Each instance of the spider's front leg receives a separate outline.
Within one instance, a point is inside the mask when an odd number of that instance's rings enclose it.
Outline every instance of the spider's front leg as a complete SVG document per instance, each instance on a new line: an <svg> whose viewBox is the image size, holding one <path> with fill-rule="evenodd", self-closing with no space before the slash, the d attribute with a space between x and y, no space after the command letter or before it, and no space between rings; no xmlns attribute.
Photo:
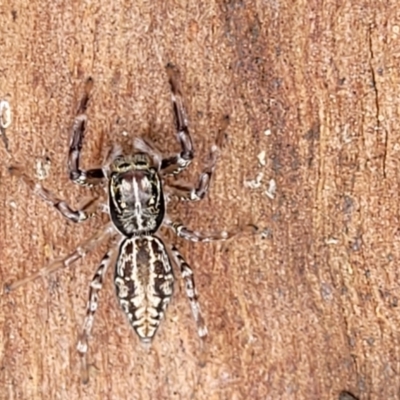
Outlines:
<svg viewBox="0 0 400 400"><path fill-rule="evenodd" d="M193 317L196 323L198 334L200 338L205 337L208 333L208 331L203 318L198 300L198 296L194 280L194 275L192 270L176 247L172 246L171 250L176 263L180 269L183 278L185 283L186 294L189 300L192 312Z"/></svg>
<svg viewBox="0 0 400 400"><path fill-rule="evenodd" d="M114 248L106 253L94 275L94 276L90 284L89 295L89 299L87 305L87 310L81 334L77 345L77 349L81 357L82 366L81 367L81 375L83 383L87 383L89 379L89 372L87 360L88 343L92 328L95 314L98 307L99 293L102 288L104 277L109 266L115 259L116 250Z"/></svg>
<svg viewBox="0 0 400 400"><path fill-rule="evenodd" d="M74 210L64 201L60 199L40 184L35 182L30 178L18 167L13 166L9 168L9 172L13 175L23 180L28 187L48 204L58 210L62 216L71 221L77 223L85 221L94 214L98 206L99 199L95 198L91 200L80 209Z"/></svg>
<svg viewBox="0 0 400 400"><path fill-rule="evenodd" d="M181 200L192 201L198 201L204 198L208 191L209 190L211 178L215 169L218 158L218 148L214 145L211 150L210 155L210 160L209 164L205 167L199 178L197 185L195 186L182 182L168 183L165 187L166 192L171 194Z"/></svg>
<svg viewBox="0 0 400 400"><path fill-rule="evenodd" d="M88 103L93 85L93 80L90 78L86 81L84 94L80 102L76 116L73 124L69 148L68 161L68 166L69 176L72 181L82 186L93 185L100 182L105 177L102 168L98 168L86 170L80 170L80 160L81 152L87 121L87 117L86 112Z"/></svg>
<svg viewBox="0 0 400 400"><path fill-rule="evenodd" d="M201 174L198 181L197 185L195 186L185 183L178 182L174 183L168 183L165 188L167 192L169 191L171 195L183 200L192 201L198 201L204 198L208 191L210 186L211 179L216 167L222 145L225 130L229 121L229 117L225 116L223 124L219 130L216 142L211 148L208 163Z"/></svg>
<svg viewBox="0 0 400 400"><path fill-rule="evenodd" d="M174 156L163 159L161 165L161 171L164 176L173 174L175 175L181 172L190 164L193 159L193 143L189 131L187 118L185 109L183 105L183 102L179 79L179 71L173 64L169 63L166 67L172 94L171 95L173 106L178 139L181 146L181 152Z"/></svg>

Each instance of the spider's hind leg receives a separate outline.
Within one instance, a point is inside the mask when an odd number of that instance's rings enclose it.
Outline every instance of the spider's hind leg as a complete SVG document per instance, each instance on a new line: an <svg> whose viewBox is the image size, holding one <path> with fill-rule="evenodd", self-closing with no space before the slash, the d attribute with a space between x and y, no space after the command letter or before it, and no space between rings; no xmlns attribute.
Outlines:
<svg viewBox="0 0 400 400"><path fill-rule="evenodd" d="M176 263L180 269L183 280L184 278L186 294L189 300L193 317L196 323L197 329L198 334L200 338L207 336L208 332L204 319L201 312L200 305L198 301L198 296L194 280L194 275L192 270L179 251L175 246L171 246L171 251Z"/></svg>
<svg viewBox="0 0 400 400"><path fill-rule="evenodd" d="M102 288L105 275L109 266L115 259L116 247L114 247L107 252L102 259L100 264L95 273L90 285L86 316L84 322L82 331L77 345L77 349L81 357L82 366L81 367L81 375L83 383L87 383L89 379L89 373L87 359L88 344L93 325L94 317L98 307L99 293Z"/></svg>

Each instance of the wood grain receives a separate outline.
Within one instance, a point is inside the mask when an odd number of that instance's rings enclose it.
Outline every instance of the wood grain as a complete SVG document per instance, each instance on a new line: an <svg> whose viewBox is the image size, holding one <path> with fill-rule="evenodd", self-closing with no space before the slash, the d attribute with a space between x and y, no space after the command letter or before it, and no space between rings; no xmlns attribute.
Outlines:
<svg viewBox="0 0 400 400"><path fill-rule="evenodd" d="M106 221L101 216L79 226L66 222L6 171L12 163L22 164L29 175L38 179L41 165L50 159L50 168L43 184L76 206L96 192L73 186L66 175L66 157L69 132L85 78L92 76L96 86L88 109L89 123L83 165L98 165L112 142L130 143L136 135L149 134L157 144L168 152L177 151L165 64L173 61L180 69L197 159L184 178L195 181L216 136L220 117L230 114L226 143L209 196L201 204L183 204L171 211L197 230L230 229L240 223L255 222L266 231L265 237L243 237L226 244L190 244L173 238L194 269L201 302L210 333L206 347L200 346L182 285L177 290L165 320L149 352L142 348L118 307L109 275L102 292L89 352L92 364L90 384L82 385L79 379L79 360L75 347L85 312L88 284L105 249L98 249L76 265L0 297L0 399L337 399L342 391L352 392L359 399L400 399L399 281L398 264L400 253L399 209L399 57L400 13L397 1L261 1L126 1L98 2L19 0L0 3L0 98L10 101L13 121L7 132L9 151L0 143L0 280L8 283L32 273L52 259L68 253ZM260 187L253 189L244 184L262 173ZM260 165L257 156L265 150L265 165ZM276 193L271 193L272 179L276 184Z"/></svg>

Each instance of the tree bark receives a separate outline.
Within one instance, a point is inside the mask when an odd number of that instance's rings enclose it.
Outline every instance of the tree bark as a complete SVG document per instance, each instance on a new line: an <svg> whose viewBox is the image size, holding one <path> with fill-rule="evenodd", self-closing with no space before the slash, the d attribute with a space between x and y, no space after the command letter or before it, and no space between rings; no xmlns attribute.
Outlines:
<svg viewBox="0 0 400 400"><path fill-rule="evenodd" d="M400 247L398 194L399 190L399 54L400 16L397 1L210 1L165 1L60 2L19 0L0 4L0 99L9 100L13 121L5 132L9 144L0 143L0 273L2 284L28 276L56 258L71 252L108 220L104 214L78 226L66 221L7 171L16 163L31 177L76 207L99 191L75 186L67 179L66 162L69 134L85 78L94 77L94 89L88 111L89 122L83 153L84 166L100 165L111 143L122 143L127 149L135 137L148 134L167 155L178 150L165 65L171 61L179 67L197 159L183 178L195 183L215 139L222 116L231 116L225 143L209 195L200 203L176 205L169 211L197 230L231 229L250 222L259 225L260 235L244 235L224 244L191 244L169 235L192 265L209 334L205 346L199 341L181 280L150 351L143 348L117 305L110 270L102 290L89 350L90 383L81 384L76 342L85 316L89 283L107 246L102 246L74 265L0 296L0 399L337 399L344 389L360 399L400 399L399 283L398 266Z"/></svg>

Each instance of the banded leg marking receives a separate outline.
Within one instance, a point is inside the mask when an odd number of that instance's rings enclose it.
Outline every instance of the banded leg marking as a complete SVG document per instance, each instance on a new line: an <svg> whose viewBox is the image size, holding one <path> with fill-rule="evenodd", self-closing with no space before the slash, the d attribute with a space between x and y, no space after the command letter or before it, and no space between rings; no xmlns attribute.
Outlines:
<svg viewBox="0 0 400 400"><path fill-rule="evenodd" d="M198 201L203 199L209 190L211 179L216 167L217 162L219 158L224 138L225 131L229 123L229 116L225 116L223 119L218 132L215 144L211 148L209 155L209 161L200 176L196 187L186 183L179 182L173 183L168 183L166 186L166 190L170 189L170 193L181 200L188 201Z"/></svg>
<svg viewBox="0 0 400 400"><path fill-rule="evenodd" d="M186 294L189 300L193 317L195 321L197 327L197 331L200 338L205 337L208 333L208 331L203 317L201 311L200 305L198 301L198 296L194 280L194 275L192 270L176 247L172 246L171 250L176 262L180 269L183 280L184 278Z"/></svg>
<svg viewBox="0 0 400 400"><path fill-rule="evenodd" d="M75 251L61 259L55 260L35 273L29 276L14 282L14 283L5 285L5 292L9 292L19 287L40 277L44 277L62 268L68 267L78 260L82 258L93 249L105 240L115 234L115 230L111 222L98 231L88 240L75 249Z"/></svg>
<svg viewBox="0 0 400 400"><path fill-rule="evenodd" d="M215 169L218 160L219 148L215 145L211 147L210 156L210 160L208 164L204 169L200 176L196 187L191 186L190 184L177 182L178 183L168 183L166 186L166 190L170 190L171 194L181 200L190 201L198 201L203 199L209 190L211 179Z"/></svg>
<svg viewBox="0 0 400 400"><path fill-rule="evenodd" d="M204 242L219 241L226 240L236 235L238 232L232 232L222 231L218 232L204 233L192 230L180 223L167 220L163 223L165 225L174 231L176 235L190 241L195 242Z"/></svg>
<svg viewBox="0 0 400 400"><path fill-rule="evenodd" d="M239 227L235 230L229 231L222 230L224 231L211 232L207 233L195 231L188 228L181 223L172 221L166 218L163 224L174 231L176 235L190 241L195 242L201 242L224 241L230 239L233 237L243 233L255 233L258 228L254 225L250 224L243 227L244 228Z"/></svg>
<svg viewBox="0 0 400 400"><path fill-rule="evenodd" d="M79 223L84 221L94 214L98 204L98 199L94 198L81 209L79 210L73 210L66 202L62 200L57 197L47 189L40 184L35 182L24 173L17 167L10 167L9 169L10 173L19 178L23 180L26 185L37 195L41 198L48 204L58 210L62 216L71 221L75 223Z"/></svg>
<svg viewBox="0 0 400 400"><path fill-rule="evenodd" d="M85 133L87 122L87 118L86 111L90 96L90 93L93 87L93 81L90 77L86 82L83 96L80 102L76 116L73 124L69 148L68 161L68 166L69 176L72 181L80 185L86 186L87 185L92 185L100 182L100 180L104 178L104 171L100 168L85 170L80 170L80 161L81 151Z"/></svg>
<svg viewBox="0 0 400 400"><path fill-rule="evenodd" d="M189 165L193 159L193 145L188 126L188 122L183 102L179 79L179 71L173 64L169 63L166 67L167 72L171 89L171 95L173 106L178 140L181 146L181 152L174 156L163 159L161 165L161 170L164 175L177 174L184 170Z"/></svg>
<svg viewBox="0 0 400 400"><path fill-rule="evenodd" d="M88 344L91 332L93 327L94 317L98 307L99 293L102 288L105 275L109 266L114 259L115 249L112 249L106 253L102 259L100 264L94 275L94 276L90 284L89 295L89 299L87 305L87 310L85 319L83 325L82 332L78 341L77 348L81 358L81 375L83 383L87 383L89 379L89 375L87 359Z"/></svg>

